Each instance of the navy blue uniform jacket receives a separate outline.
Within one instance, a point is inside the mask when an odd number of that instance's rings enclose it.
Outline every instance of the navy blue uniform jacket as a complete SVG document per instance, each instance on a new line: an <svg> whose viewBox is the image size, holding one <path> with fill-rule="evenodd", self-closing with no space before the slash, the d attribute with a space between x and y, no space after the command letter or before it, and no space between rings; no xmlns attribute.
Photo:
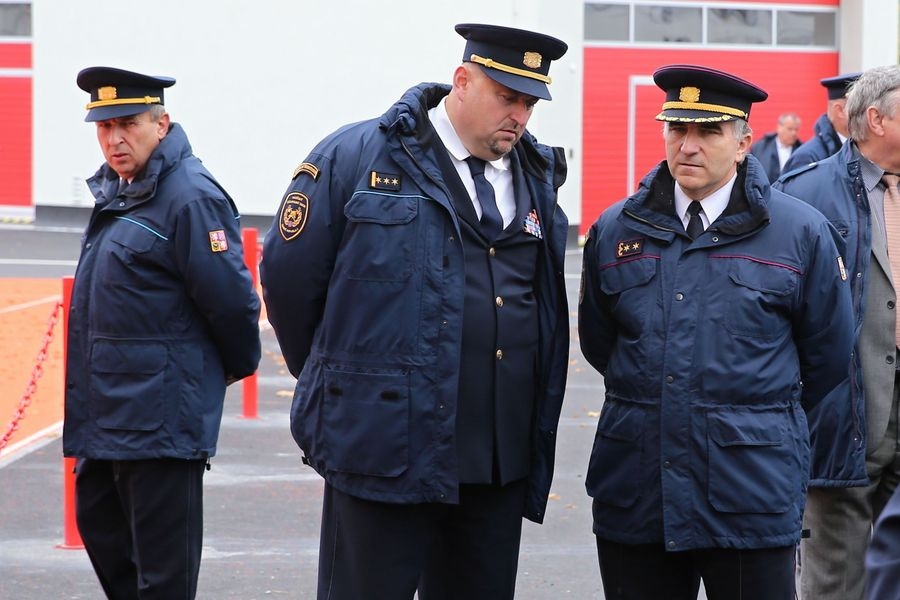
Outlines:
<svg viewBox="0 0 900 600"><path fill-rule="evenodd" d="M254 373L260 360L259 301L243 258L238 212L232 200L193 154L182 128L173 123L142 171L123 193L118 193L119 177L106 164L87 182L97 201L82 239L81 255L76 271L69 323L65 399L64 453L68 456L113 460L161 458L202 459L215 454L227 377L241 378Z"/></svg>
<svg viewBox="0 0 900 600"><path fill-rule="evenodd" d="M771 188L756 158L748 155L741 167L726 211L692 243L674 209L674 182L664 161L642 181L637 194L608 208L590 230L585 248L579 327L581 347L587 360L605 376L606 396L598 424L586 482L587 491L595 500L594 531L599 537L628 544L664 543L667 550L782 547L798 543L809 476L850 484L865 482L863 452L848 430L855 419L849 401L828 392L846 382L854 332L849 287L840 264L837 232L820 213L801 201Z"/></svg>
<svg viewBox="0 0 900 600"><path fill-rule="evenodd" d="M458 220L435 153L446 152L428 121L427 112L449 92L449 85L422 84L409 90L380 118L345 126L319 143L296 172L265 244L261 272L268 317L274 328L290 372L298 377L291 413L292 432L307 461L334 487L353 496L390 503L457 502L459 482L455 430L464 300L465 264ZM568 318L563 275L567 220L557 203L557 189L566 175L562 151L540 144L527 132L515 147L543 232L536 273L539 349L535 362L538 373L526 518L542 521L552 478L557 425L565 386L568 348Z"/></svg>

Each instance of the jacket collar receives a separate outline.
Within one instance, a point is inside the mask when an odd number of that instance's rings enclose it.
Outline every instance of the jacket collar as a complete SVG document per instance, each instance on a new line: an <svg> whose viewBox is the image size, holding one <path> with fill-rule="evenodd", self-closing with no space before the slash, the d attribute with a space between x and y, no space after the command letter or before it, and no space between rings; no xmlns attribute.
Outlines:
<svg viewBox="0 0 900 600"><path fill-rule="evenodd" d="M737 176L728 205L724 211L712 226L724 234L737 236L752 232L769 221L767 202L770 192L770 187L762 166L754 156L748 154L743 163L738 166ZM676 232L683 232L683 225L675 213L674 198L674 180L665 161L663 161L641 181L638 192L626 200L623 211L649 224L654 228Z"/></svg>
<svg viewBox="0 0 900 600"><path fill-rule="evenodd" d="M153 196L160 178L175 166L183 159L192 154L192 149L183 128L178 123L172 123L167 134L151 154L143 171L137 175L123 193L126 197L134 199L145 199ZM87 182L92 193L99 203L105 203L117 194L119 175L105 162L96 173Z"/></svg>

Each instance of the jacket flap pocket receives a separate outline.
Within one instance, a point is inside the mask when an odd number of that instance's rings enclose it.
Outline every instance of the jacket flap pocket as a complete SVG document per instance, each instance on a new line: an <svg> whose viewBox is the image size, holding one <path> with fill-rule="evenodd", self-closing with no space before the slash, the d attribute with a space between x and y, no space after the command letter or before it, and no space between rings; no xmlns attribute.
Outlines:
<svg viewBox="0 0 900 600"><path fill-rule="evenodd" d="M600 282L600 286L603 292L609 295L617 294L629 289L645 285L654 278L657 270L657 259L643 258L612 265L604 268Z"/></svg>
<svg viewBox="0 0 900 600"><path fill-rule="evenodd" d="M136 253L143 253L149 251L158 239L164 239L163 236L153 231L144 225L127 218L121 217L117 221L126 223L112 229L110 235L110 239L114 242Z"/></svg>
<svg viewBox="0 0 900 600"><path fill-rule="evenodd" d="M708 422L709 430L709 437L720 446L768 446L779 445L784 441L785 433L783 424L780 419L768 412L757 412L731 409L728 413L710 413Z"/></svg>
<svg viewBox="0 0 900 600"><path fill-rule="evenodd" d="M642 431L642 421L636 411L624 408L615 411L611 411L607 408L606 415L601 415L600 422L599 434L607 438L629 442L634 441L639 437ZM604 420L603 416L607 416Z"/></svg>
<svg viewBox="0 0 900 600"><path fill-rule="evenodd" d="M354 195L346 205L344 211L346 216L350 221L394 225L410 223L416 216L418 208L418 198L411 196L399 196L383 194L365 193L360 192Z"/></svg>
<svg viewBox="0 0 900 600"><path fill-rule="evenodd" d="M144 341L97 340L93 345L91 356L94 371L100 373L129 373L152 374L162 371L166 364L167 354L165 346L161 343Z"/></svg>
<svg viewBox="0 0 900 600"><path fill-rule="evenodd" d="M797 284L798 273L786 265L769 264L751 260L736 260L729 268L729 277L734 283L743 287L777 296L785 296L793 292Z"/></svg>

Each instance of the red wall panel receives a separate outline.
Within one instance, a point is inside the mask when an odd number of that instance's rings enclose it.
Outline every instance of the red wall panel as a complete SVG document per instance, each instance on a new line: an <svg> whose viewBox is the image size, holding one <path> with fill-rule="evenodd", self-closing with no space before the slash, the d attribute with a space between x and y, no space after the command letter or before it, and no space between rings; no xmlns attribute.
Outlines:
<svg viewBox="0 0 900 600"><path fill-rule="evenodd" d="M0 78L0 144L0 205L31 206L32 202L31 180L32 176L32 129L31 125L32 103L32 78Z"/></svg>
<svg viewBox="0 0 900 600"><path fill-rule="evenodd" d="M30 43L0 43L0 68L23 68L30 69L32 65L32 47Z"/></svg>
<svg viewBox="0 0 900 600"><path fill-rule="evenodd" d="M25 206L32 206L32 78L30 74L32 55L30 43L0 44L0 205ZM22 69L24 73L3 73L3 69Z"/></svg>

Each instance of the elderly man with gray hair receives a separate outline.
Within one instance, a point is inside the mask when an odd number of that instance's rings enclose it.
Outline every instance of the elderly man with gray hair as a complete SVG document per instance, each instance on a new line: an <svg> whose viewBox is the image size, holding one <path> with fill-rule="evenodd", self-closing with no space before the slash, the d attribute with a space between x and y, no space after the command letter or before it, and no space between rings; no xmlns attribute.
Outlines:
<svg viewBox="0 0 900 600"><path fill-rule="evenodd" d="M900 154L900 65L890 65L866 70L849 91L846 107L849 121L849 140L834 156L784 175L775 186L812 204L826 215L847 240L844 262L851 284L857 329L850 369L851 389L846 390L846 402L855 404L860 444L865 445L868 484L860 488L810 488L803 521L810 536L801 543L801 597L819 600L862 600L866 584L864 558L873 526L900 481L900 452L898 448L898 342L900 338L896 308L900 277L900 192L897 188Z"/></svg>

